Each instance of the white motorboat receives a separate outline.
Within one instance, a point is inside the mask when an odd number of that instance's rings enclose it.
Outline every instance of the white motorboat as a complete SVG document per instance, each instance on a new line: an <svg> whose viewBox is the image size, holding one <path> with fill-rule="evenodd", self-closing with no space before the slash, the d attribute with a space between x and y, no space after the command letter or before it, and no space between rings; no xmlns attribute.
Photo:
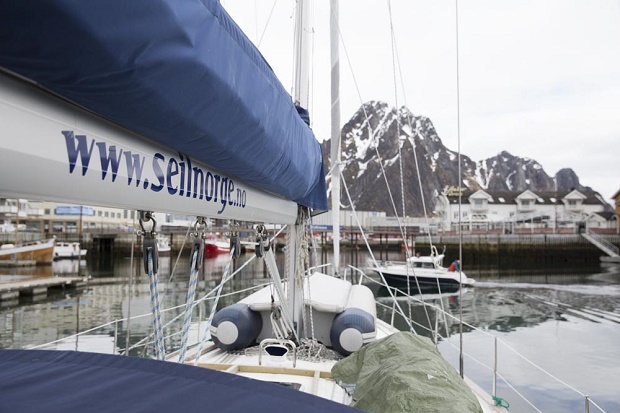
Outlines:
<svg viewBox="0 0 620 413"><path fill-rule="evenodd" d="M471 286L475 283L474 279L468 277L464 272L460 270L458 260L455 261L447 268L443 266L444 254L439 254L433 245L431 254L426 256L417 255L409 258L406 262L393 262L387 261L381 262L378 266L370 267L371 270L378 274L380 273L384 276L387 283L405 291L411 291L413 288L413 294L438 292L447 293L458 291L458 289L464 286Z"/></svg>
<svg viewBox="0 0 620 413"><path fill-rule="evenodd" d="M80 248L80 242L56 242L54 249L54 260L67 259L81 259L85 258L87 253L87 249Z"/></svg>
<svg viewBox="0 0 620 413"><path fill-rule="evenodd" d="M156 237L158 252L159 255L164 256L170 255L171 252L170 239L164 235L158 234Z"/></svg>

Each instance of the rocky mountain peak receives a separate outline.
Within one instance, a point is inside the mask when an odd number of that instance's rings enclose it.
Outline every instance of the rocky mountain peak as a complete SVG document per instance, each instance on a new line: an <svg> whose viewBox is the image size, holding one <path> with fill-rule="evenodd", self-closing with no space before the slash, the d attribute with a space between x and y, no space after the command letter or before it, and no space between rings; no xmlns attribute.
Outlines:
<svg viewBox="0 0 620 413"><path fill-rule="evenodd" d="M505 150L491 158L475 162L461 153L461 177L458 172L458 154L444 146L429 118L415 115L406 107L394 108L384 102L371 101L362 105L341 130L341 158L344 165L343 175L356 209L384 211L389 215L403 215L403 194L405 200L404 215L419 216L432 213L435 201L434 193L441 192L447 187L461 184L471 189L485 189L491 191L560 191L574 189L593 191L588 187L581 186L577 175L569 168L562 169L552 179L536 160L514 156ZM331 167L330 156L330 139L322 143L327 170ZM348 208L349 202L343 190L341 205Z"/></svg>

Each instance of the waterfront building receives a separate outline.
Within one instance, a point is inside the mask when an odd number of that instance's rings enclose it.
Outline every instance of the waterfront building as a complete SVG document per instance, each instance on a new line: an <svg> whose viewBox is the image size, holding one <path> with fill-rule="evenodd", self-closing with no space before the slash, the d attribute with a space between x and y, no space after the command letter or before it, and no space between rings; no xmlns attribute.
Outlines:
<svg viewBox="0 0 620 413"><path fill-rule="evenodd" d="M60 203L19 199L0 198L0 225L2 225L2 232L15 232L18 228L20 232L33 233L39 233L47 235L56 235L65 233L94 232L124 232L132 230L135 216L135 211L104 207L88 206Z"/></svg>
<svg viewBox="0 0 620 413"><path fill-rule="evenodd" d="M592 230L598 232L617 232L617 219L610 213L608 204L597 194L585 194L577 190L558 192L535 192L528 190L521 192L501 192L463 189L459 196L459 188L452 188L437 195L435 214L439 219L439 229L444 232L455 232L460 225L462 231L473 233L479 232L508 234L533 232L540 233L573 233L586 230Z"/></svg>

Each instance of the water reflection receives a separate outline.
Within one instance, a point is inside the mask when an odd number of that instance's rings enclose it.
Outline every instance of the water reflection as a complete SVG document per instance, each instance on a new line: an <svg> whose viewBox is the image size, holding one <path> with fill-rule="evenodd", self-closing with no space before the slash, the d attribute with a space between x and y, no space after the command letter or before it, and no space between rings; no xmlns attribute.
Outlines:
<svg viewBox="0 0 620 413"><path fill-rule="evenodd" d="M423 294L412 301L397 295L396 301L417 332L433 339L436 332L443 336L439 345L441 352L457 366L461 310L464 322L482 331L463 326L465 351L488 366L493 366L494 342L489 332L571 385L588 394L608 411L620 411L617 400L617 385L613 378L620 377L620 361L617 356L620 343L620 265L586 269L546 268L527 270L499 268L464 268L468 275L477 280L475 287L448 294ZM68 290L0 307L0 348L19 348L47 342L131 315L146 315L127 324L111 325L80 341L94 347L100 338L102 351L112 351L115 334L119 348L128 340L134 346L152 329L147 279L140 257L92 257L85 261L58 261L48 268L10 269L0 274L0 282L36 276L83 276L114 281L110 284L93 285L81 290ZM542 382L545 398L539 402L551 412L578 405L580 398L568 393L518 357L511 356L507 348L500 348L500 372L513 383L523 386L533 399L538 400ZM182 307L165 315L164 322L168 322L181 312L186 298L190 264L188 256L159 257L162 308ZM218 307L235 303L241 296L228 294L236 290L259 286L267 281L268 275L262 261L255 259L225 288ZM197 299L217 286L228 263L228 254L205 259L199 273ZM403 330L410 328L402 316L391 316L396 305L386 288L366 280L381 304L377 309L379 317ZM465 366L467 374L478 379L487 392L491 389L491 371L466 358ZM516 396L500 383L500 395L509 399L514 411L531 411L527 405L521 405ZM369 255L343 253L342 264L365 265ZM204 300L195 310L195 319L208 317L212 303ZM231 265L230 270L236 269L253 255L247 253ZM318 264L329 262L332 255L320 252ZM167 345L178 345L179 336L168 337ZM284 255L277 254L278 268L284 267ZM195 324L191 333L196 335L205 327ZM384 259L397 260L401 258L398 252ZM437 309L443 309L454 317L444 317ZM179 320L166 334L178 330ZM133 354L140 354L145 347L138 347ZM76 342L62 344L70 349ZM127 283L132 274L133 284Z"/></svg>

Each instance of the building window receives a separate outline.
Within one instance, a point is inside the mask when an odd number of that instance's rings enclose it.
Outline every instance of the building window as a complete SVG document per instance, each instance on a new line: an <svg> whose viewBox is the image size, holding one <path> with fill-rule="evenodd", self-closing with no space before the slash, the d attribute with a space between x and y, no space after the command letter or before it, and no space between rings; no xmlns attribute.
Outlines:
<svg viewBox="0 0 620 413"><path fill-rule="evenodd" d="M483 204L483 200L481 199L474 199L474 205L477 206L482 206Z"/></svg>
<svg viewBox="0 0 620 413"><path fill-rule="evenodd" d="M577 201L575 200L569 200L568 203L569 206L577 206Z"/></svg>
<svg viewBox="0 0 620 413"><path fill-rule="evenodd" d="M454 212L453 215L453 217L454 219L458 219L458 212Z"/></svg>
<svg viewBox="0 0 620 413"><path fill-rule="evenodd" d="M44 212L45 215L50 215L51 213L51 209L45 209Z"/></svg>
<svg viewBox="0 0 620 413"><path fill-rule="evenodd" d="M522 206L529 206L531 202L531 200L522 200L521 203Z"/></svg>

